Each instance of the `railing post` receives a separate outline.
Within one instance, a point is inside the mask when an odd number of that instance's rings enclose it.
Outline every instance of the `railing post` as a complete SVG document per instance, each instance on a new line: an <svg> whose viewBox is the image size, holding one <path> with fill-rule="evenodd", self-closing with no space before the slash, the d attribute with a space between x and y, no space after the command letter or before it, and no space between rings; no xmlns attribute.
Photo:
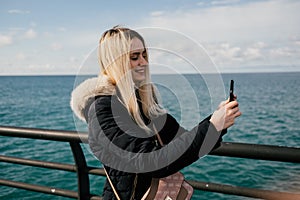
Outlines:
<svg viewBox="0 0 300 200"><path fill-rule="evenodd" d="M78 199L81 200L85 200L90 198L90 186L89 181L88 170L84 154L80 145L79 142L70 142L70 144L75 162L76 166L77 177L78 185Z"/></svg>

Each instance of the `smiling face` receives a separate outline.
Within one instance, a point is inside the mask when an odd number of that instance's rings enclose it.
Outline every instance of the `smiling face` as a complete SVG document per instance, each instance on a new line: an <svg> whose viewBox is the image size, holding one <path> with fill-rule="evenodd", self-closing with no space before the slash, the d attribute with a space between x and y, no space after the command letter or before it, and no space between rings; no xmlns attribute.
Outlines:
<svg viewBox="0 0 300 200"><path fill-rule="evenodd" d="M145 80L146 76L146 67L148 67L148 62L147 53L145 48L141 40L136 37L135 36L132 40L130 52L130 59L131 71L134 83L137 84Z"/></svg>

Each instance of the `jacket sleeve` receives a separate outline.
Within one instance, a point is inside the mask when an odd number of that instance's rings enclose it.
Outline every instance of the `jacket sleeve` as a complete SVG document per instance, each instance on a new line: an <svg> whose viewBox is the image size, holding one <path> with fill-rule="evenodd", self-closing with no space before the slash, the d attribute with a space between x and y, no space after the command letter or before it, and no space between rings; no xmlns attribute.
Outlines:
<svg viewBox="0 0 300 200"><path fill-rule="evenodd" d="M184 140L183 144L184 144L186 148L182 148L181 152L178 152L178 158L173 161L168 165L158 170L153 171L148 173L153 177L161 178L172 174L180 170L196 161L201 157L207 155L211 151L219 146L222 140L222 135L226 133L224 130L221 134L216 130L213 124L209 122L210 116L209 116L192 129L193 130L188 131L178 125L180 130L178 135L171 141L165 146L167 147L173 145L173 143L179 143ZM179 145L174 145L177 147Z"/></svg>
<svg viewBox="0 0 300 200"><path fill-rule="evenodd" d="M134 123L124 106L117 100L110 96L98 98L91 106L88 113L89 139L88 137L90 147L95 156L104 164L118 170L133 173L146 173L153 177L164 177L180 170L197 160L199 156L207 154L215 145L219 141L220 135L209 121L208 117L191 130L187 131L179 125L173 117L167 114L164 120L160 118L152 121L157 127L164 143L167 144L162 147L155 144L156 135L151 135ZM207 139L206 135L213 136Z"/></svg>

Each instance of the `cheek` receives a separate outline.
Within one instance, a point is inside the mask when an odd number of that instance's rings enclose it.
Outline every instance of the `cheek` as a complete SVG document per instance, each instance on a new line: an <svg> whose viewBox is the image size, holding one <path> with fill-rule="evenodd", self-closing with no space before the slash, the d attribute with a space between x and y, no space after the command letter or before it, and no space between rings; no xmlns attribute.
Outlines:
<svg viewBox="0 0 300 200"><path fill-rule="evenodd" d="M131 68L135 68L138 64L137 65L137 61L134 61L130 60L130 62Z"/></svg>

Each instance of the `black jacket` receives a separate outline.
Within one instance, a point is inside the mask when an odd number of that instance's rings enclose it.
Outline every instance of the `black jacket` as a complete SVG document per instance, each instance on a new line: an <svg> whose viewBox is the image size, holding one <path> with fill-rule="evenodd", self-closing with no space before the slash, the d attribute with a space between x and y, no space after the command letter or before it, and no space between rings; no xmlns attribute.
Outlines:
<svg viewBox="0 0 300 200"><path fill-rule="evenodd" d="M114 92L110 94L101 92L99 90L91 95L85 95L85 102L80 108L80 117L85 119L88 124L89 135L88 139L90 147L94 154L104 165L121 199L130 199L132 195L136 199L141 199L143 195L147 190L150 185L152 177L164 177L172 174L195 162L200 156L208 153L214 147L218 146L221 140L220 135L209 121L210 116L202 121L190 131L184 130L170 114L166 114L150 120L143 115L144 122L151 128L154 124L164 144L164 147L158 144L156 135L148 133L136 125L131 118L126 109ZM103 200L116 199L113 191L108 181L106 181L103 192ZM209 145L200 151L202 145L206 135L212 136L215 141L209 142L214 146ZM71 101L71 105L74 111L74 106Z"/></svg>

